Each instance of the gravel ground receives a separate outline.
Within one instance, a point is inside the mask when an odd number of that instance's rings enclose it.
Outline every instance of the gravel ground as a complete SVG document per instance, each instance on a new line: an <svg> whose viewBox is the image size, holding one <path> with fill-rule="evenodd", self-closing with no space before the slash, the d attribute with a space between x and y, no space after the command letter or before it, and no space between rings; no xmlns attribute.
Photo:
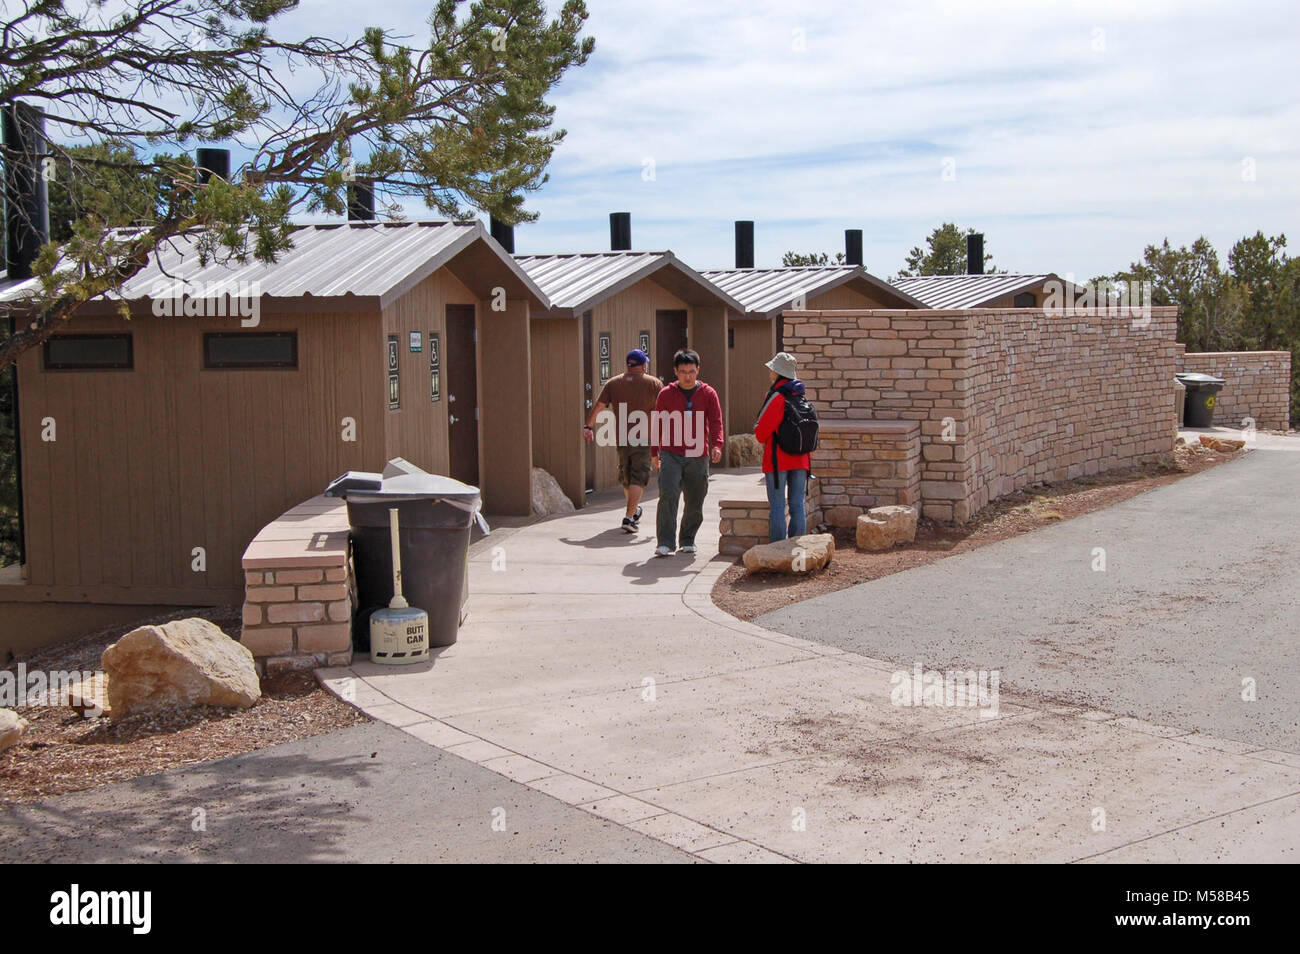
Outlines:
<svg viewBox="0 0 1300 954"><path fill-rule="evenodd" d="M1000 498L964 525L921 519L914 544L879 553L858 551L853 529L838 528L834 531L836 551L830 566L801 577L770 573L748 574L739 563L725 572L715 584L712 594L714 603L733 616L748 621L808 599L921 566L1001 540L1111 506L1241 455L1210 452L1196 443L1176 446L1173 467L1152 466L1123 469L1085 478L1043 485Z"/></svg>
<svg viewBox="0 0 1300 954"><path fill-rule="evenodd" d="M17 745L0 753L0 802L25 802L259 749L370 721L357 710L320 689L311 673L299 673L262 681L262 698L249 709L195 707L133 716L115 721L102 717L89 719L71 708L54 706L25 707L18 712L30 725ZM118 626L63 643L23 661L28 670L98 671L103 649L141 623ZM219 607L199 610L186 610L142 622L154 623L199 616L210 620L236 639L241 631L238 607Z"/></svg>

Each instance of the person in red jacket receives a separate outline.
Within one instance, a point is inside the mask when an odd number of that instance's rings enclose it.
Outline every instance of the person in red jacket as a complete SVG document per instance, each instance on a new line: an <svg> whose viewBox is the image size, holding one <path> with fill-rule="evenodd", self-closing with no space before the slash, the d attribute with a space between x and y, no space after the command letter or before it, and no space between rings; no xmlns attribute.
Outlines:
<svg viewBox="0 0 1300 954"><path fill-rule="evenodd" d="M807 532L805 499L811 464L809 454L790 455L776 445L776 434L784 417L786 396L803 396L806 387L797 377L796 359L790 354L782 351L764 365L769 369L772 383L754 427L755 438L764 444L763 467L769 505L769 543L803 535ZM787 533L786 516L787 496L789 507L789 524Z"/></svg>
<svg viewBox="0 0 1300 954"><path fill-rule="evenodd" d="M674 355L674 370L677 380L659 392L651 428L651 452L655 468L659 470L656 524L657 540L656 556L665 557L673 553L680 538L682 554L696 553L695 536L703 521L702 506L708 490L709 462L718 463L721 459L724 437L720 401L716 390L699 380L700 358L694 350L682 349ZM679 498L685 498L679 538L677 520Z"/></svg>

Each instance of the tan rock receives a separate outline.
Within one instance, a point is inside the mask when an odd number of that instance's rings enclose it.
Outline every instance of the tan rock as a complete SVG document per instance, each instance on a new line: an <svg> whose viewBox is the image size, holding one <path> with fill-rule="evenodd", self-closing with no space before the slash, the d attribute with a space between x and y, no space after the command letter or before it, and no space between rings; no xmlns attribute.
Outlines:
<svg viewBox="0 0 1300 954"><path fill-rule="evenodd" d="M777 572L791 574L802 574L824 567L831 562L834 551L834 540L831 534L809 534L773 543L760 544L750 548L743 554L743 561L747 572Z"/></svg>
<svg viewBox="0 0 1300 954"><path fill-rule="evenodd" d="M13 710L9 709L0 709L0 752L16 744L27 729L28 723Z"/></svg>
<svg viewBox="0 0 1300 954"><path fill-rule="evenodd" d="M1200 444L1211 450L1223 452L1233 452L1242 449L1245 445L1245 440L1219 438L1208 435L1201 435L1199 439Z"/></svg>
<svg viewBox="0 0 1300 954"><path fill-rule="evenodd" d="M762 466L763 445L751 434L733 434L727 438L727 458L729 467L739 467Z"/></svg>
<svg viewBox="0 0 1300 954"><path fill-rule="evenodd" d="M260 687L252 653L208 620L192 618L134 629L104 651L101 662L108 676L108 700L113 720L142 711L159 708L205 705L248 708L260 698Z"/></svg>
<svg viewBox="0 0 1300 954"><path fill-rule="evenodd" d="M859 517L856 524L856 542L859 549L875 552L886 550L900 543L914 542L917 527L918 513L915 508L908 506L885 506L871 509Z"/></svg>
<svg viewBox="0 0 1300 954"><path fill-rule="evenodd" d="M544 469L535 467L531 469L530 486L530 499L533 513L539 516L546 516L554 514L575 512L576 508L571 500L567 497L554 477Z"/></svg>

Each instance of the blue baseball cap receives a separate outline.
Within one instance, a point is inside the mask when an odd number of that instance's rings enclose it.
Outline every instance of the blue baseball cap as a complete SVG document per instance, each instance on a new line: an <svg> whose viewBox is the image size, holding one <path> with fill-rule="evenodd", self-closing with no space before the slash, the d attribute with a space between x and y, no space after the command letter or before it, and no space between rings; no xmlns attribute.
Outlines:
<svg viewBox="0 0 1300 954"><path fill-rule="evenodd" d="M628 352L626 359L626 364L630 366L635 365L645 365L649 363L649 356L643 351L639 349L634 349Z"/></svg>

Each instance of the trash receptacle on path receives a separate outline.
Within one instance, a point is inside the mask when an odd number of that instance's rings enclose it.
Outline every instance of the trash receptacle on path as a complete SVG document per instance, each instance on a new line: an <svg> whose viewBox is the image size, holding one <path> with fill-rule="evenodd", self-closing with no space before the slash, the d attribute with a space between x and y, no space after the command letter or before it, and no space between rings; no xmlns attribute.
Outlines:
<svg viewBox="0 0 1300 954"><path fill-rule="evenodd" d="M467 566L471 524L477 521L485 533L489 530L480 513L480 489L442 475L431 474L399 458L389 462L383 473L349 472L330 483L325 495L346 499L359 610L353 623L354 649L369 650L369 619L372 613L388 605L393 585L389 509L397 507L400 520L400 556L405 596L410 605L429 613L429 647L450 646L456 641L467 593Z"/></svg>

